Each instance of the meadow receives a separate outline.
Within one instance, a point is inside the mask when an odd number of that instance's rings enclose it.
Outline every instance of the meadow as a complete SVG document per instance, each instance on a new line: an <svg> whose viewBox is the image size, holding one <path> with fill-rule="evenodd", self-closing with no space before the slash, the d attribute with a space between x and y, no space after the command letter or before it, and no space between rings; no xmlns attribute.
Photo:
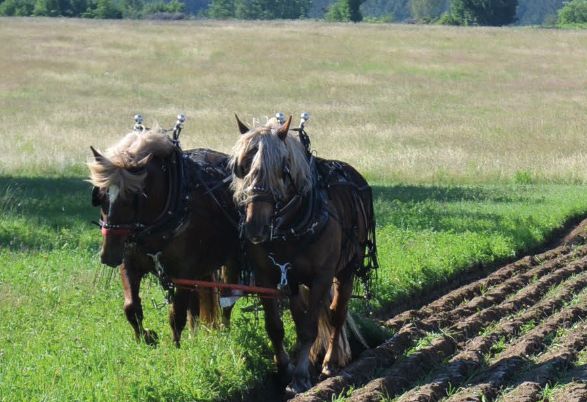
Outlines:
<svg viewBox="0 0 587 402"><path fill-rule="evenodd" d="M172 344L162 294L155 282L146 284L143 296L147 326L162 336L156 349L135 342L122 311L122 292L115 271L101 266L97 255L101 234L89 222L97 216L91 205L85 165L91 144L103 150L131 128L133 114L140 111L148 121L171 127L179 111L189 116L182 140L184 148L204 146L228 152L236 139L235 111L250 124L278 111L296 115L307 110L313 115L307 127L319 156L346 160L362 171L374 186L381 266L374 310L420 295L457 278L462 272L516 256L549 240L565 223L587 214L587 158L585 154L587 33L575 31L328 24L313 22L248 23L228 22L122 22L14 18L0 21L0 400L236 400L272 372L271 353L263 330L262 316L237 311L232 331L198 331L177 350ZM294 344L290 327L287 343Z"/></svg>

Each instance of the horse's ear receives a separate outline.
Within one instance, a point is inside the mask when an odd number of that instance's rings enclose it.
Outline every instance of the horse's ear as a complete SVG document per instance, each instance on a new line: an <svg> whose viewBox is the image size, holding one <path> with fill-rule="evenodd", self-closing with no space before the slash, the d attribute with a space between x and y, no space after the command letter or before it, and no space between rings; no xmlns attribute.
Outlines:
<svg viewBox="0 0 587 402"><path fill-rule="evenodd" d="M107 159L101 154L92 146L90 146L92 152L96 161L98 162L102 162Z"/></svg>
<svg viewBox="0 0 587 402"><path fill-rule="evenodd" d="M241 135L246 133L251 130L241 121L236 113L235 114L235 118L236 118L240 133L241 133Z"/></svg>
<svg viewBox="0 0 587 402"><path fill-rule="evenodd" d="M292 116L290 115L287 121L277 129L276 133L279 138L284 141L288 133L290 125L292 120Z"/></svg>

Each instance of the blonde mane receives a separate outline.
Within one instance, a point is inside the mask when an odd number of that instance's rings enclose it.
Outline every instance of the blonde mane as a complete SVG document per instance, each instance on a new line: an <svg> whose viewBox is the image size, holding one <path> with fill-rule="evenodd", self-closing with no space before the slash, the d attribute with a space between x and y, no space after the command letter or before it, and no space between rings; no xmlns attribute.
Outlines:
<svg viewBox="0 0 587 402"><path fill-rule="evenodd" d="M257 127L240 136L232 151L230 159L230 167L233 168L238 161L243 159L253 149L257 149L252 161L250 171L243 179L234 177L231 186L235 201L241 206L251 201L250 189L254 186L260 186L268 189L276 199L285 200L288 196L287 186L283 179L283 160L287 162L294 184L300 194L306 194L312 187L311 169L307 159L305 149L297 135L287 134L284 142L275 133L280 126L277 120L274 118L269 120L265 126Z"/></svg>
<svg viewBox="0 0 587 402"><path fill-rule="evenodd" d="M141 168L146 158L151 155L156 157L165 158L172 152L174 145L160 127L157 126L149 130L142 132L130 132L117 143L108 149L99 160L93 159L87 163L90 173L89 182L94 186L105 189L113 185L117 186L120 190L121 195L142 191L146 172L137 173L130 170Z"/></svg>

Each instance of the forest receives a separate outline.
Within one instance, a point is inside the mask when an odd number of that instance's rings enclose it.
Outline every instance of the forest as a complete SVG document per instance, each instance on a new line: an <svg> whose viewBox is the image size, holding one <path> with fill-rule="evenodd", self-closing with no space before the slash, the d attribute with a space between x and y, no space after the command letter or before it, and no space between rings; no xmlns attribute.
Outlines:
<svg viewBox="0 0 587 402"><path fill-rule="evenodd" d="M561 0L493 0L489 1L475 0L0 0L0 15L9 16L38 16L71 17L110 19L128 18L135 19L181 19L194 18L239 19L324 19L334 21L352 21L414 23L440 23L456 25L539 25L554 26L558 21L559 13L564 4L575 7L569 13L573 22L580 22L587 10L587 0L574 0L568 3ZM483 9L482 14L492 14L491 19L471 17L471 13L479 13L481 8L490 8L489 12ZM501 18L494 15L503 14Z"/></svg>

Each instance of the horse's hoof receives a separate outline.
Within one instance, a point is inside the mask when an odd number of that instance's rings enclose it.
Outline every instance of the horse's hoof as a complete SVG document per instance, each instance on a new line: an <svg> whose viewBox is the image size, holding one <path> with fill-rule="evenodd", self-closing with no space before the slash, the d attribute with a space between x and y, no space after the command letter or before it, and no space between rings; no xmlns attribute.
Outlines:
<svg viewBox="0 0 587 402"><path fill-rule="evenodd" d="M338 371L338 370L334 365L328 364L324 366L323 367L321 373L319 377L319 381L321 381L327 378L334 376Z"/></svg>
<svg viewBox="0 0 587 402"><path fill-rule="evenodd" d="M156 346L158 343L158 336L156 332L151 330L145 329L143 335L143 339L146 344L150 346Z"/></svg>
<svg viewBox="0 0 587 402"><path fill-rule="evenodd" d="M285 387L292 379L294 368L294 366L290 363L289 363L282 365L278 366L277 376L279 382L282 387Z"/></svg>
<svg viewBox="0 0 587 402"><path fill-rule="evenodd" d="M297 396L299 392L294 389L291 385L288 385L285 389L284 396L284 400L289 400L296 397Z"/></svg>
<svg viewBox="0 0 587 402"><path fill-rule="evenodd" d="M296 395L304 392L311 388L312 384L309 379L295 379L286 387L285 394L290 398Z"/></svg>

